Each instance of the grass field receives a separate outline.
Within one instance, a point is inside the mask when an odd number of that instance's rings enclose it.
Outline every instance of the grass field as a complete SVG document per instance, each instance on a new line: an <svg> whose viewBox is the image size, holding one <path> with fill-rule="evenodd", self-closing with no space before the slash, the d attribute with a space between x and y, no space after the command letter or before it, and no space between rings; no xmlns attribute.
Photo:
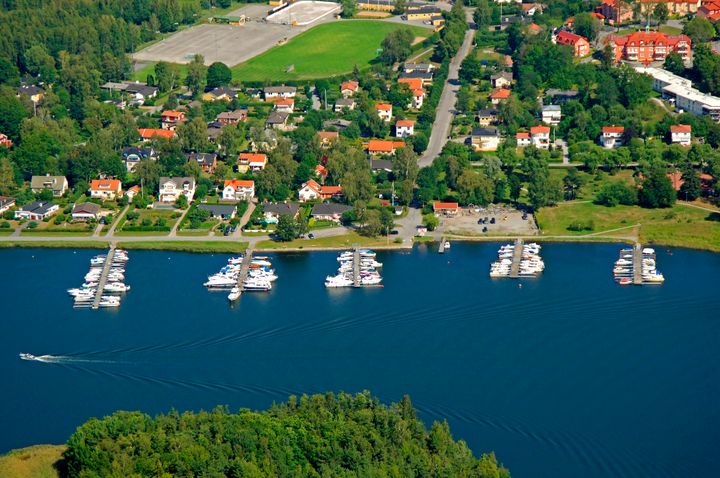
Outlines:
<svg viewBox="0 0 720 478"><path fill-rule="evenodd" d="M65 248L82 249L86 248L99 249L104 249L109 247L108 242L98 241L78 241L57 239L59 240L45 241L4 241L0 242L0 248L10 248L14 247L27 248Z"/></svg>
<svg viewBox="0 0 720 478"><path fill-rule="evenodd" d="M130 250L130 249L153 250L205 253L243 253L247 248L248 242L210 241L160 241L124 242L117 243L119 248Z"/></svg>
<svg viewBox="0 0 720 478"><path fill-rule="evenodd" d="M4 478L58 478L60 475L54 465L61 460L62 454L66 448L64 445L38 445L12 451L5 455L0 457L0 475Z"/></svg>
<svg viewBox="0 0 720 478"><path fill-rule="evenodd" d="M323 78L352 72L355 65L360 69L366 68L375 57L383 39L389 33L400 28L410 28L416 36L428 37L432 32L428 29L408 26L396 23L368 20L354 20L321 24L290 40L287 44L275 47L252 59L233 68L233 77L245 81L281 81ZM293 72L286 72L289 65L294 65Z"/></svg>
<svg viewBox="0 0 720 478"><path fill-rule="evenodd" d="M277 242L269 240L259 242L256 249L285 249L312 248L316 247L323 248L349 248L354 245L358 245L368 247L394 245L392 240L388 243L387 239L383 237L374 238L362 236L354 232L345 235L311 239L300 239L287 242Z"/></svg>

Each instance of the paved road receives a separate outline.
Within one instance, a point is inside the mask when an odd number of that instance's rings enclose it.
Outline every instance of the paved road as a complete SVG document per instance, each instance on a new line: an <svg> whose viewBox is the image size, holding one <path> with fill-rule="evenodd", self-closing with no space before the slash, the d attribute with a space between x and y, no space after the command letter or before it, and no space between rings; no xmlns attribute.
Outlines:
<svg viewBox="0 0 720 478"><path fill-rule="evenodd" d="M176 237L177 235L177 231L179 227L183 220L190 210L191 208L189 205L183 212L182 214L172 228L169 234L169 237Z"/></svg>
<svg viewBox="0 0 720 478"><path fill-rule="evenodd" d="M436 116L427 148L418 163L420 167L430 166L432 162L440 153L448 138L458 93L460 88L458 80L458 73L462 62L471 50L475 31L471 29L466 32L464 40L462 45L450 64L448 77L443 90L436 112Z"/></svg>

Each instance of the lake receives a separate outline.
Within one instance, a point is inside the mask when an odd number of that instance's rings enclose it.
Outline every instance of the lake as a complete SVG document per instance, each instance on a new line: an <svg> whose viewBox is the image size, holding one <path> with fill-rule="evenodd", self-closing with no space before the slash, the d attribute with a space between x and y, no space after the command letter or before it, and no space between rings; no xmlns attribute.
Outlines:
<svg viewBox="0 0 720 478"><path fill-rule="evenodd" d="M612 267L622 246L607 244L545 244L541 252L547 268L540 278L519 281L488 278L489 265L497 256L498 244L454 244L445 256L422 244L410 252L379 252L385 288L326 290L322 281L337 268L334 252L275 254L272 259L279 277L271 293L244 294L235 307L229 306L225 293L209 293L201 283L220 268L230 256L131 251L125 279L132 287L118 310L76 310L64 290L81 285L94 250L0 249L0 369L4 381L0 401L0 452L33 444L63 442L84 420L120 409L159 413L174 408L198 410L220 404L259 409L298 393L369 390L385 402L397 401L407 392L428 426L433 419L447 418L455 437L465 439L476 454L493 450L515 477L705 477L718 474L720 431L720 323L718 289L720 255L696 251L658 248L658 268L667 277L664 286L620 287L612 281ZM20 352L61 356L57 364L19 360Z"/></svg>

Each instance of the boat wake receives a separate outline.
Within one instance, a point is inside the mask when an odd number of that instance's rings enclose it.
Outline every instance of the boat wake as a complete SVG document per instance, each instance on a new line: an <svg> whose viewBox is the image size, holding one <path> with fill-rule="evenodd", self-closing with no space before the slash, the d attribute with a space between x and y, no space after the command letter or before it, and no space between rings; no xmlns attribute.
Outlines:
<svg viewBox="0 0 720 478"><path fill-rule="evenodd" d="M53 355L42 355L38 356L27 353L20 353L19 355L20 359L25 360L47 363L63 364L84 363L120 363L120 362L111 360L91 359L71 356Z"/></svg>

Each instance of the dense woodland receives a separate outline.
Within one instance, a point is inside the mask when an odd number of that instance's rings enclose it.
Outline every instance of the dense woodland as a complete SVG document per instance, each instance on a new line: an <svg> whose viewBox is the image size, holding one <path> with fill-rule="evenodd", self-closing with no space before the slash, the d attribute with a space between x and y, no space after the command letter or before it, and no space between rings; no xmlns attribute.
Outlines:
<svg viewBox="0 0 720 478"><path fill-rule="evenodd" d="M258 478L263 477L397 477L510 478L508 470L498 463L493 453L476 458L464 442L453 440L447 422L434 422L429 431L418 418L407 395L399 403L386 406L366 392L355 395L342 393L294 397L263 412L247 410L231 413L223 406L208 412L172 412L154 417L136 412L118 412L102 419L92 419L80 426L70 438L65 456L68 475L79 478L156 476L161 477L189 477L193 476Z"/></svg>

